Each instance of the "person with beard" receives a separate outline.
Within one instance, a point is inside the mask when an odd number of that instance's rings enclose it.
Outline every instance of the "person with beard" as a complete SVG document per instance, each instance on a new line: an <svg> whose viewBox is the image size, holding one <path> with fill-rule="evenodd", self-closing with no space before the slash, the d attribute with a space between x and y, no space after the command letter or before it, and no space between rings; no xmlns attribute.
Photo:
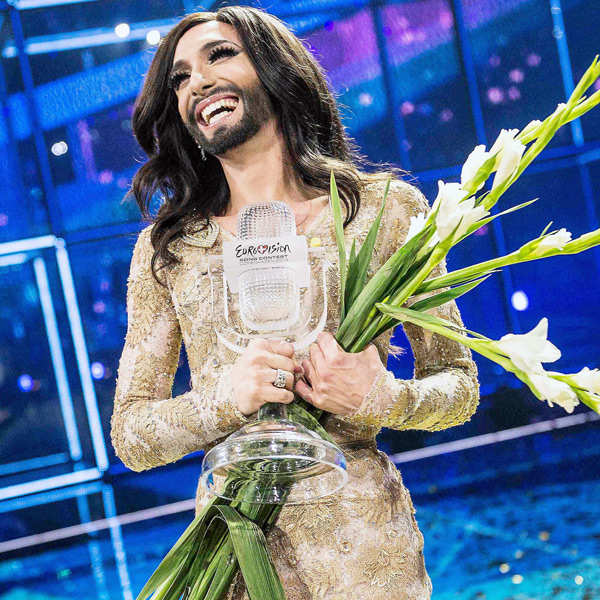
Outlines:
<svg viewBox="0 0 600 600"><path fill-rule="evenodd" d="M477 371L467 348L409 325L404 327L415 357L415 379L399 380L386 367L391 332L384 333L359 354L345 353L333 336L339 321L339 271L333 219L327 196L330 171L334 171L345 210L344 235L361 243L378 212L388 176L393 178L372 261L377 269L405 239L411 216L430 210L420 191L402 180L400 171L386 165L371 173L342 126L336 102L317 62L298 39L276 17L249 7L224 7L217 11L188 14L160 43L135 104L133 130L148 159L134 177L131 190L145 218L156 195L162 201L153 223L140 233L133 252L127 292L128 328L118 373L111 432L114 449L127 467L139 471L172 462L189 453L209 449L250 420L264 402L291 402L294 392L327 413L322 423L347 455L349 481L339 493L306 505L284 505L275 526L267 533L268 549L289 600L306 599L350 600L423 600L430 597L431 585L423 559L423 538L416 521L410 496L397 469L376 446L375 437L381 428L438 430L468 421L478 403ZM217 341L209 308L208 255L222 252L222 241L235 239L235 220L240 209L250 203L275 200L287 202L295 215L299 234L319 238L333 267L328 274L328 311L325 329L309 349L295 354L290 344L256 339L239 357ZM191 373L191 391L175 396L170 395L183 339ZM249 598L239 571L226 596L230 600ZM455 303L433 310L438 315L462 325ZM288 372L285 389L273 386L278 368ZM210 498L199 486L196 501L198 513Z"/></svg>

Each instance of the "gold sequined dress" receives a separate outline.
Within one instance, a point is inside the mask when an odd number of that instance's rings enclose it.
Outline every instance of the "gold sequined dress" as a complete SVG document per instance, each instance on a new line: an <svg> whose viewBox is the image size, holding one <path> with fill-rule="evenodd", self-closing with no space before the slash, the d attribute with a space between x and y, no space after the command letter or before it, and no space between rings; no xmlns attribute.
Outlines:
<svg viewBox="0 0 600 600"><path fill-rule="evenodd" d="M431 582L424 565L423 537L418 528L411 499L399 472L384 453L377 451L374 438L381 428L439 430L463 423L475 412L479 397L476 367L467 348L411 325L404 326L415 357L414 379L400 380L386 369L390 332L375 340L382 363L380 372L360 407L350 416L329 415L324 425L347 455L349 482L339 493L307 505L284 506L274 529L267 536L268 547L288 600L425 600L431 596ZM175 461L188 453L212 447L249 420L233 404L229 373L237 356L216 340L208 307L207 254L220 252L222 241L234 237L211 220L212 227L204 232L186 235L171 245L182 262L166 270L168 288L161 287L153 278L149 262L153 253L149 226L139 236L133 253L127 291L128 328L118 374L111 434L116 453L131 470L140 471ZM411 215L430 210L425 199L415 187L397 180L391 186L374 253L373 270L381 265L405 239ZM329 258L327 331L336 332L339 315L339 270L331 206L326 206L309 225L305 235L320 238ZM381 205L385 185L377 183L364 186L358 216L344 229L348 250L353 238L362 243ZM190 391L172 398L171 391L183 339L191 373ZM227 600L249 600L239 571L227 595ZM439 316L462 323L455 303L433 310ZM198 488L196 502L198 512L210 499ZM308 356L308 351L296 354L299 360Z"/></svg>

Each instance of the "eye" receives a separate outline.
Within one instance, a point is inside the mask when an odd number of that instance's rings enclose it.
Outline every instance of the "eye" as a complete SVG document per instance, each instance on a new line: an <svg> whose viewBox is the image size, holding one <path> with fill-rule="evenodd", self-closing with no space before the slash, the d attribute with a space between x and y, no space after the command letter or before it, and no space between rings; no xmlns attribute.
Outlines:
<svg viewBox="0 0 600 600"><path fill-rule="evenodd" d="M171 76L169 82L169 86L173 89L177 91L183 80L190 75L186 72L181 71L175 73Z"/></svg>
<svg viewBox="0 0 600 600"><path fill-rule="evenodd" d="M235 56L238 52L236 49L230 46L219 46L211 51L208 57L208 62L211 63L220 58L224 56Z"/></svg>

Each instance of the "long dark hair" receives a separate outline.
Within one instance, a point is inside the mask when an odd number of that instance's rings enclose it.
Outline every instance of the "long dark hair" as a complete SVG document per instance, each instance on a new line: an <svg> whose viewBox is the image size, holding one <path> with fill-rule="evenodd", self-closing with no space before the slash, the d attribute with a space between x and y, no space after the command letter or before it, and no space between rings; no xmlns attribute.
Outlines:
<svg viewBox="0 0 600 600"><path fill-rule="evenodd" d="M160 257L161 268L178 262L177 258L169 249L169 244L180 236L185 228L192 223L202 229L207 226L209 217L224 215L229 201L229 188L218 158L207 155L206 162L201 159L200 151L180 118L175 95L167 82L177 44L185 32L196 25L214 20L231 25L236 29L259 79L270 98L287 148L288 158L303 187L324 191L329 189L330 171L334 171L341 199L346 209L344 227L353 220L360 206L360 194L365 184L399 174L401 170L385 165L386 171L368 173L360 167L375 166L360 155L354 141L347 135L341 122L336 101L327 84L326 78L319 64L296 36L277 18L261 10L244 6L221 7L217 12L199 12L185 16L162 40L151 63L141 91L136 101L132 122L136 139L148 156L147 162L137 171L127 196L133 195L144 218L152 219L150 208L155 195L161 196L161 205L155 217L151 235L154 252L151 269L157 281L157 262Z"/></svg>

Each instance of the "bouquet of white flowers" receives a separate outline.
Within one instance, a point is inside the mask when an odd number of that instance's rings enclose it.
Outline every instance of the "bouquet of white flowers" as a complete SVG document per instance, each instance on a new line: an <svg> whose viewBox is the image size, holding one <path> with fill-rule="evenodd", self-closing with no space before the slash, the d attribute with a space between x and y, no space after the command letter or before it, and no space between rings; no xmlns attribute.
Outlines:
<svg viewBox="0 0 600 600"><path fill-rule="evenodd" d="M380 211L360 249L353 243L350 256L346 257L341 206L333 172L331 176L331 197L339 256L341 291L341 322L335 338L346 351L359 352L380 334L402 322L410 322L459 342L497 363L524 381L538 398L557 403L570 412L579 401L600 412L600 371L586 368L575 374L563 374L544 370L541 364L559 359L560 351L547 340L547 320L543 319L531 332L523 335L508 334L495 341L427 313L428 309L441 305L466 293L504 266L564 254L574 254L600 244L600 229L573 240L565 229L542 233L510 254L429 279L429 275L455 245L484 225L504 214L525 208L532 200L493 215L489 211L549 142L560 127L600 104L600 90L585 99L584 94L600 75L600 66L596 57L569 99L543 121L533 121L522 130L503 130L489 151L483 146L476 147L463 166L460 183L439 183L439 192L430 212L413 217L406 241L367 282L367 274L389 187L388 183ZM256 482L230 480L236 500L213 499L195 519L163 560L136 599L143 600L151 595L152 600L218 600L224 596L236 572L240 567L251 600L285 600L285 594L269 556L264 533L275 523L282 505L256 504L246 501L248 491L256 493ZM288 417L331 439L318 421L323 412L298 398L288 406ZM490 191L476 195L493 173L494 177Z"/></svg>

